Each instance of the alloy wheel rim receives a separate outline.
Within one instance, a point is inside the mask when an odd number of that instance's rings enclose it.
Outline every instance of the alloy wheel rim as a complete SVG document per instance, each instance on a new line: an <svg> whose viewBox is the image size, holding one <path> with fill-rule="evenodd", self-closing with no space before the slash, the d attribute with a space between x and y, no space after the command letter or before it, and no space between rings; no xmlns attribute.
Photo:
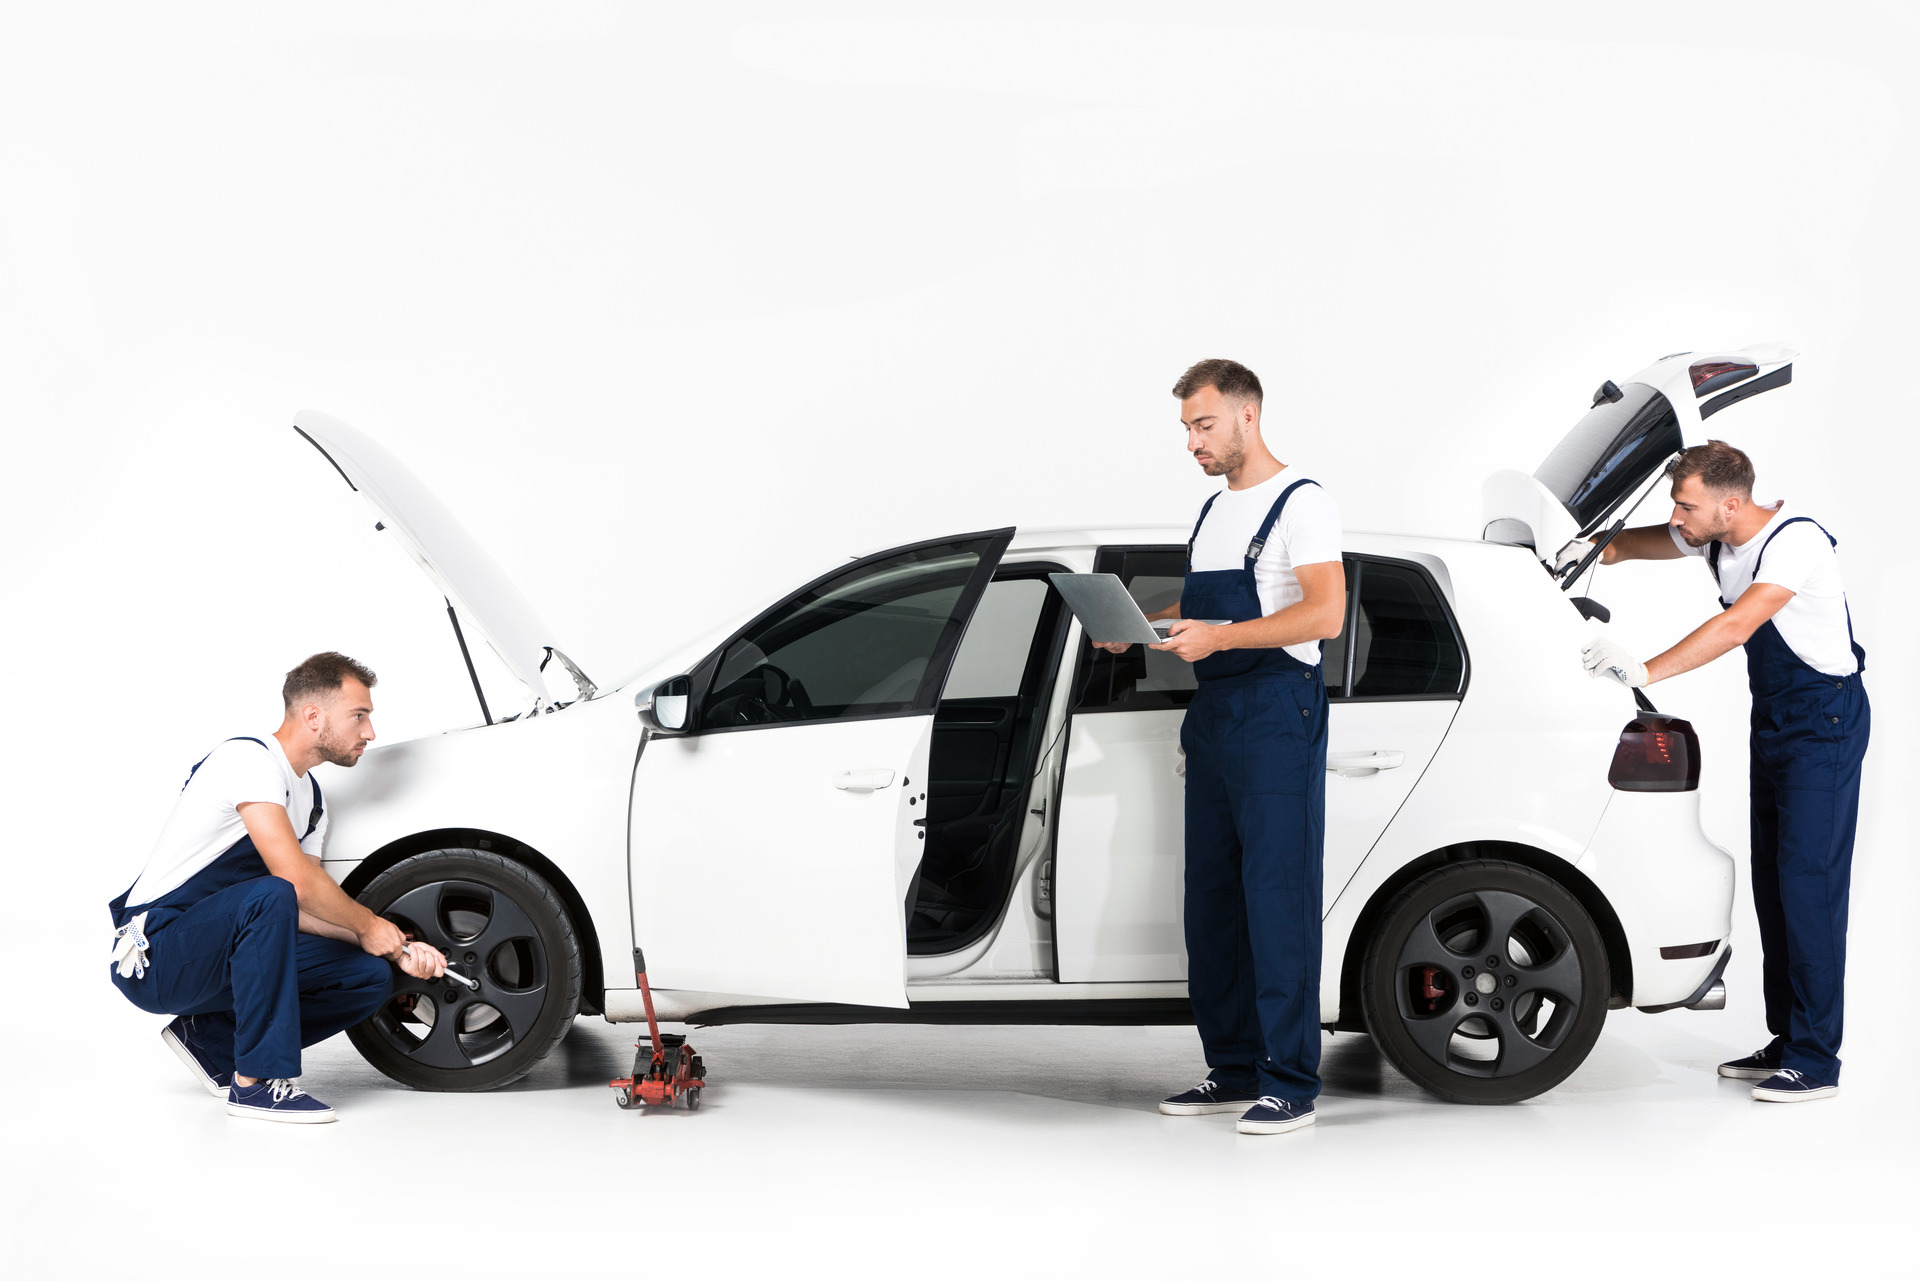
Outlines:
<svg viewBox="0 0 1920 1281"><path fill-rule="evenodd" d="M1581 1007L1584 976L1580 958L1564 925L1546 908L1526 896L1499 890L1476 890L1449 899L1415 921L1399 951L1395 975L1396 1002L1404 1030L1425 1056L1456 1074L1492 1079L1516 1076L1541 1066L1571 1033Z"/></svg>
<svg viewBox="0 0 1920 1281"><path fill-rule="evenodd" d="M544 946L528 914L503 892L475 881L452 879L432 882L403 893L380 913L415 938L442 951L450 968L479 983L478 992L446 979L420 980L397 970L393 995L368 1023L387 1047L420 1066L451 1071L465 1070L488 1063L529 1039L546 1000L549 975Z"/></svg>

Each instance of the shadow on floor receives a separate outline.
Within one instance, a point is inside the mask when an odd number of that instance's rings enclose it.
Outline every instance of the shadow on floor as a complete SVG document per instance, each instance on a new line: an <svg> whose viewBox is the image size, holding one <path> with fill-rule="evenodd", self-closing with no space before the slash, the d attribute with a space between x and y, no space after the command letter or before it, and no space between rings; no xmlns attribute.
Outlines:
<svg viewBox="0 0 1920 1281"><path fill-rule="evenodd" d="M685 1029L716 1082L804 1089L1011 1092L1133 1110L1152 1110L1159 1098L1204 1076L1206 1067L1192 1028L859 1025L847 1026L732 1026ZM512 1091L602 1087L633 1069L635 1041L647 1035L644 1024L618 1025L582 1018L554 1053ZM1428 1098L1384 1060L1371 1038L1358 1034L1339 1034L1324 1038L1321 1065L1325 1093L1332 1097L1419 1100Z"/></svg>

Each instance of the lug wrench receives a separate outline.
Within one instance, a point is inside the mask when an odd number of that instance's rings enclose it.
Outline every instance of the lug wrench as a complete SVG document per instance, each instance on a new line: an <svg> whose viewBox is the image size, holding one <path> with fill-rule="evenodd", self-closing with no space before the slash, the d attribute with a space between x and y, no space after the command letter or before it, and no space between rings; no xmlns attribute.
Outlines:
<svg viewBox="0 0 1920 1281"><path fill-rule="evenodd" d="M480 990L480 984L475 980L463 975L448 965L440 977L454 981L476 992ZM410 953L411 944L405 944L402 950ZM430 982L439 980L423 980Z"/></svg>

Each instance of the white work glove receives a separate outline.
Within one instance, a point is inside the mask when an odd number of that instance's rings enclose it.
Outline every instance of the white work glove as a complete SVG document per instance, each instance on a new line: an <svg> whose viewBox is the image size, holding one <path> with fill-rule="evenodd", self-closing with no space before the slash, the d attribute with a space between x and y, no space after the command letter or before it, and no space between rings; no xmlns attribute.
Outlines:
<svg viewBox="0 0 1920 1281"><path fill-rule="evenodd" d="M148 913L142 912L115 931L111 961L122 977L141 979L149 966L149 942L143 931Z"/></svg>
<svg viewBox="0 0 1920 1281"><path fill-rule="evenodd" d="M1630 688L1642 688L1650 682L1646 666L1634 658L1615 642L1606 638L1597 638L1582 649L1582 662L1591 677L1607 676Z"/></svg>
<svg viewBox="0 0 1920 1281"><path fill-rule="evenodd" d="M1553 556L1552 574L1557 578L1562 578L1576 564L1593 549L1593 544L1589 539L1575 538L1560 548Z"/></svg>

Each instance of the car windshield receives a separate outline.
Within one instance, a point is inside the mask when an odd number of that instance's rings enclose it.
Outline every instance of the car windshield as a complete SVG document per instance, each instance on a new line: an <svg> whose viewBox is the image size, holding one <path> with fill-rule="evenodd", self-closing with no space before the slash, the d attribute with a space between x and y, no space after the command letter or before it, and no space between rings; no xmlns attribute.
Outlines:
<svg viewBox="0 0 1920 1281"><path fill-rule="evenodd" d="M1683 446L1677 415L1664 395L1648 384L1627 383L1616 401L1597 404L1571 429L1533 475L1563 503L1579 525L1583 536L1597 528L1657 466Z"/></svg>

